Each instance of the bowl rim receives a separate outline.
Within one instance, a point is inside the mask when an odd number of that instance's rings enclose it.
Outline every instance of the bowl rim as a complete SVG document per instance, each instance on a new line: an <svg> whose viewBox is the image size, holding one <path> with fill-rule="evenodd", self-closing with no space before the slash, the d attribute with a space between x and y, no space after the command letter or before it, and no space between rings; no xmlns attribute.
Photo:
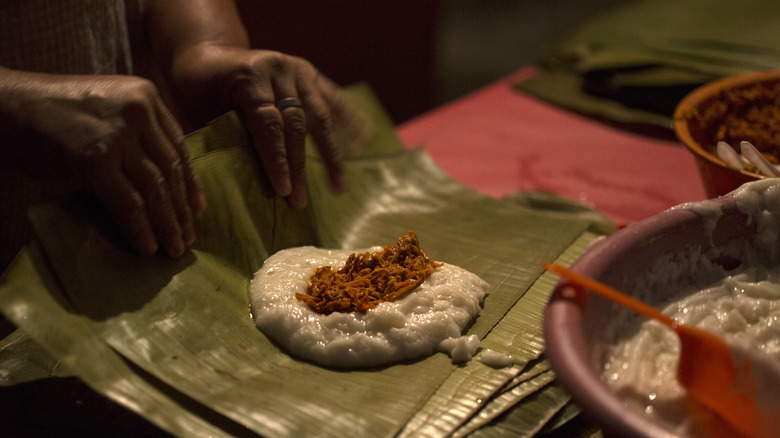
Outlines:
<svg viewBox="0 0 780 438"><path fill-rule="evenodd" d="M685 96L677 105L673 113L673 127L679 141L696 156L723 169L755 179L762 179L766 176L744 170L738 171L729 167L725 162L718 157L706 151L699 143L694 140L688 127L688 122L693 111L700 103L716 94L721 90L738 87L757 82L764 82L772 80L780 80L780 70L771 70L769 71L753 72L724 78L707 83L697 88Z"/></svg>
<svg viewBox="0 0 780 438"><path fill-rule="evenodd" d="M634 409L627 409L626 405L601 377L601 373L594 368L582 329L584 324L581 304L562 296L562 286L566 282L559 280L544 312L543 330L546 354L559 380L579 406L606 431L617 436L648 437L656 438L676 436L671 432ZM616 256L637 245L652 236L693 221L701 223L701 217L690 208L673 208L635 223L597 242L572 264L571 269L583 275L598 279ZM719 203L724 212L737 210L733 196L728 195L710 200Z"/></svg>

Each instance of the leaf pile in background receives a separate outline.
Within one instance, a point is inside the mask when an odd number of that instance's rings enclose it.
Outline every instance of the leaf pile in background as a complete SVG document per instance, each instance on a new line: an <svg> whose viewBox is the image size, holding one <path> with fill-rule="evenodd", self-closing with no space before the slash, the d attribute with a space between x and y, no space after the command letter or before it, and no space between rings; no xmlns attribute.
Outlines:
<svg viewBox="0 0 780 438"><path fill-rule="evenodd" d="M622 124L653 126L671 130L671 116L676 105L685 95L700 85L721 78L750 72L780 69L780 35L777 31L777 21L780 17L780 3L762 0L641 0L628 2L589 21L575 31L540 60L542 68L540 76L516 85L519 89L563 107Z"/></svg>

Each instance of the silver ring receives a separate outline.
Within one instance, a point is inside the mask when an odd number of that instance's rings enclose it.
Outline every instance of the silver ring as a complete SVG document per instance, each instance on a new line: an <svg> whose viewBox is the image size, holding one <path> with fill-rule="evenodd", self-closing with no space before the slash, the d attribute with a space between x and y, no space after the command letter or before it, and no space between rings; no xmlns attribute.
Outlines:
<svg viewBox="0 0 780 438"><path fill-rule="evenodd" d="M103 141L99 141L93 144L86 148L85 153L88 156L95 156L105 154L108 150L108 144Z"/></svg>
<svg viewBox="0 0 780 438"><path fill-rule="evenodd" d="M290 97L284 98L276 102L276 106L280 111L292 107L302 107L302 103L300 99L295 97Z"/></svg>

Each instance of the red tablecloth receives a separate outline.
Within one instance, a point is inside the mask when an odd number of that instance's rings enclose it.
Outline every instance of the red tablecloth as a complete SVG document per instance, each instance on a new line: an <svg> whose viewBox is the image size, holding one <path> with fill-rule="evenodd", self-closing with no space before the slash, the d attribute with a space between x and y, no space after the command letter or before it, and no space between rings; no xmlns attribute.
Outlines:
<svg viewBox="0 0 780 438"><path fill-rule="evenodd" d="M408 147L423 146L442 169L454 178L471 187L493 196L500 197L517 190L544 190L592 205L620 226L651 216L677 204L702 199L706 196L691 154L678 143L651 138L618 129L549 105L513 89L513 84L533 74L533 69L523 69L465 97L400 125L396 132Z"/></svg>

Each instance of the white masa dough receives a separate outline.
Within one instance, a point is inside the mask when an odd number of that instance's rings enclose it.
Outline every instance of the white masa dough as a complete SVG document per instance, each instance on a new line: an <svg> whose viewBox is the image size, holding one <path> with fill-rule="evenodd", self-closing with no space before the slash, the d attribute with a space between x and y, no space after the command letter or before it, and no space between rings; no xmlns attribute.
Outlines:
<svg viewBox="0 0 780 438"><path fill-rule="evenodd" d="M665 307L662 312L683 324L702 328L723 337L729 343L764 356L776 369L780 364L780 252L776 250L780 228L780 180L775 179L746 184L732 194L740 211L757 224L755 238L744 254L738 252L742 267L711 277L703 277L700 284L673 286L679 298ZM679 338L672 330L654 321L645 321L636 333L610 347L602 376L628 404L639 408L649 417L664 424L678 436L695 437L712 436L697 421L690 411L687 391L677 380L680 346ZM718 203L708 201L685 205L678 207L694 210L701 216L706 230L712 231L722 214ZM684 271L677 259L671 259L665 264L658 264L653 274L659 279ZM776 385L778 377L753 375L758 386ZM688 269L705 266L705 256L693 257ZM760 408L770 403L758 400ZM668 280L661 280L659 284L669 284ZM770 402L777 406L776 398Z"/></svg>
<svg viewBox="0 0 780 438"><path fill-rule="evenodd" d="M305 293L309 278L317 267L330 265L337 269L344 265L350 253L377 252L381 247L358 250L330 250L307 246L282 250L268 258L250 284L250 296L255 324L264 334L294 355L323 365L335 367L369 367L426 356L435 352L442 341L452 337L459 337L466 326L480 311L487 283L467 270L445 263L408 296L394 302L384 302L365 313L354 312L350 313L333 312L327 315L317 313L295 297L295 293Z"/></svg>
<svg viewBox="0 0 780 438"><path fill-rule="evenodd" d="M780 365L780 269L768 269L749 267L717 281L710 286L697 291L691 291L682 299L669 305L663 312L681 323L705 329L727 339L733 344L759 351ZM679 340L672 330L654 321L646 321L636 335L614 346L606 366L604 376L611 386L619 391L627 401L640 407L650 416L675 426L675 431L685 436L701 436L691 423L687 408L686 391L676 378L680 349Z"/></svg>

